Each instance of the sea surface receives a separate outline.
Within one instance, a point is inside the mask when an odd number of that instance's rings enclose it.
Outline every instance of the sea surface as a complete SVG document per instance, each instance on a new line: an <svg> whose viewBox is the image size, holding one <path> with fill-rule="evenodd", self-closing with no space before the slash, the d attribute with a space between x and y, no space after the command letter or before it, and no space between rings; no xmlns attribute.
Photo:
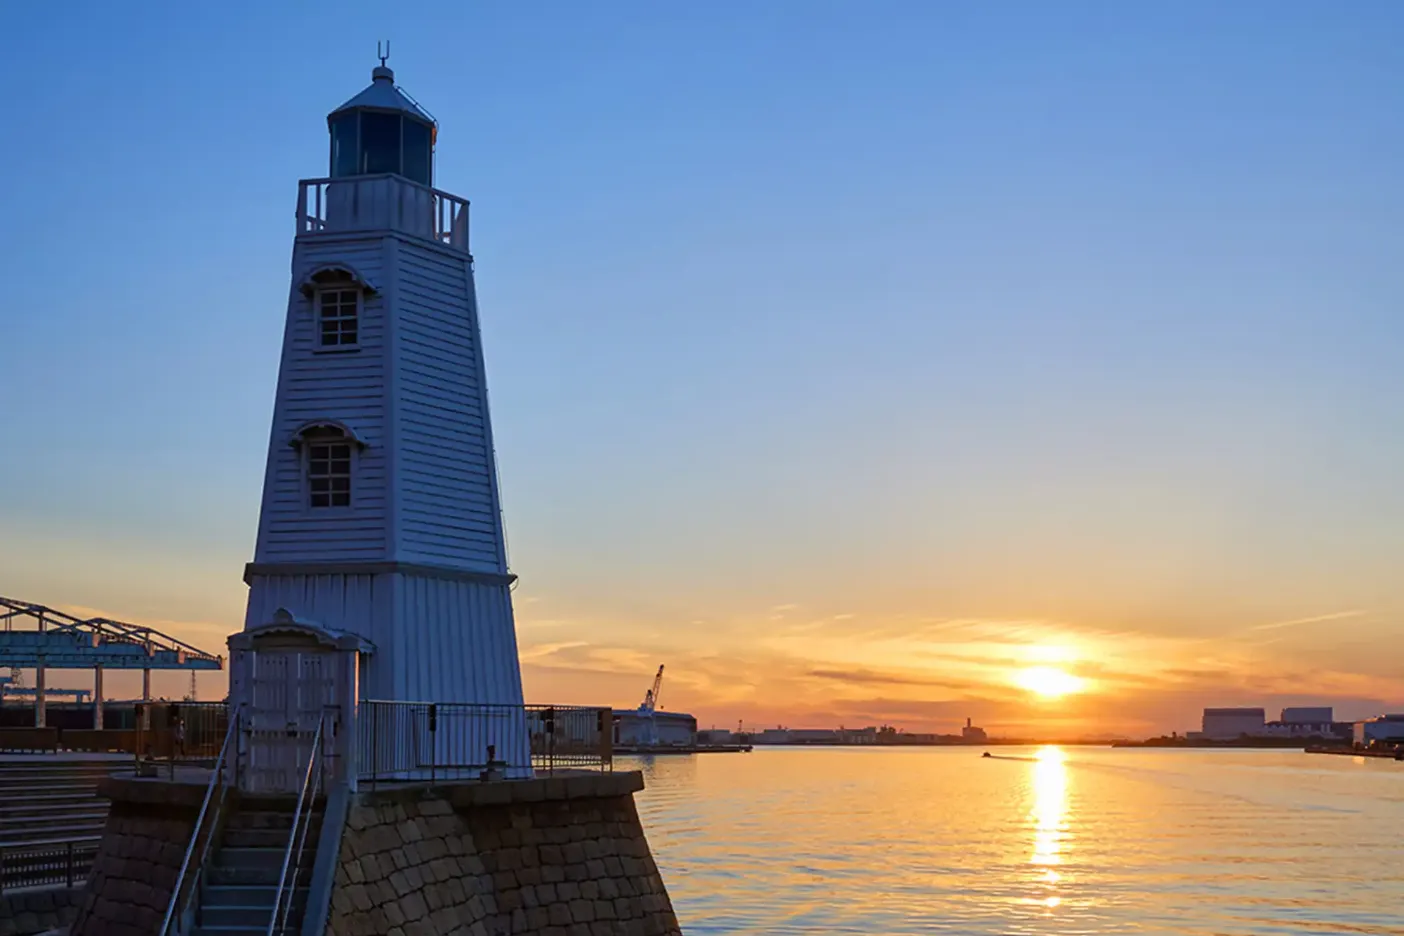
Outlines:
<svg viewBox="0 0 1404 936"><path fill-rule="evenodd" d="M987 760L978 748L762 748L748 754L623 758L616 768L643 770L648 787L637 800L645 829L686 936L714 934L1211 934L1404 934L1404 764L1383 760L1305 754L1299 751L993 747Z"/></svg>

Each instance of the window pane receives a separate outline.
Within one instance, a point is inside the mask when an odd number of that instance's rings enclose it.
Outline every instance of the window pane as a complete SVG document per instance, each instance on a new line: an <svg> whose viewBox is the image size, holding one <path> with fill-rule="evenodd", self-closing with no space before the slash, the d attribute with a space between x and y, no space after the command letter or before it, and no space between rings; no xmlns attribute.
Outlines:
<svg viewBox="0 0 1404 936"><path fill-rule="evenodd" d="M391 113L362 112L361 117L362 172L369 174L400 172L400 115Z"/></svg>
<svg viewBox="0 0 1404 936"><path fill-rule="evenodd" d="M350 497L349 492L345 493L334 493L331 497L332 506L350 506Z"/></svg>
<svg viewBox="0 0 1404 936"><path fill-rule="evenodd" d="M311 497L311 505L314 507L325 507L330 506L330 496L326 494L320 494L314 493Z"/></svg>
<svg viewBox="0 0 1404 936"><path fill-rule="evenodd" d="M330 176L335 177L350 176L356 174L357 160L357 128L359 113L353 112L337 118L331 123L331 137L332 147Z"/></svg>
<svg viewBox="0 0 1404 936"><path fill-rule="evenodd" d="M350 477L339 477L330 479L331 483L331 492L349 492L350 488Z"/></svg>
<svg viewBox="0 0 1404 936"><path fill-rule="evenodd" d="M404 160L402 174L413 181L426 185L432 184L432 156L430 127L415 120L406 118L403 122L403 156Z"/></svg>
<svg viewBox="0 0 1404 936"><path fill-rule="evenodd" d="M344 344L355 344L357 341L357 332L353 329L347 329L342 332L341 343Z"/></svg>
<svg viewBox="0 0 1404 936"><path fill-rule="evenodd" d="M350 455L350 446L346 444L331 445L329 447L331 458L345 459L349 459Z"/></svg>

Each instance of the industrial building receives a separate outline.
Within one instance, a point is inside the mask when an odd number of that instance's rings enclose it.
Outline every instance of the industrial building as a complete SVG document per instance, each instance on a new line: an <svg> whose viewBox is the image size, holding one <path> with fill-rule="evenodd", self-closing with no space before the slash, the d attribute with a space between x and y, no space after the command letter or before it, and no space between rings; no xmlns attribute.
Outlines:
<svg viewBox="0 0 1404 936"><path fill-rule="evenodd" d="M1404 744L1404 713L1385 714L1354 723L1353 740L1356 746L1365 747L1387 744Z"/></svg>
<svg viewBox="0 0 1404 936"><path fill-rule="evenodd" d="M637 710L623 710L614 713L614 744L626 746L690 746L697 743L697 720L692 714L655 711L644 713Z"/></svg>
<svg viewBox="0 0 1404 936"><path fill-rule="evenodd" d="M1202 736L1211 740L1230 740L1245 736L1262 736L1266 734L1266 714L1264 708L1204 708L1202 718Z"/></svg>
<svg viewBox="0 0 1404 936"><path fill-rule="evenodd" d="M1279 721L1265 721L1266 713L1264 708L1207 708L1203 710L1202 731L1187 733L1191 740L1231 741L1241 738L1270 739L1299 739L1346 740L1351 736L1352 724L1335 722L1333 708L1328 706L1284 707Z"/></svg>
<svg viewBox="0 0 1404 936"><path fill-rule="evenodd" d="M1294 725L1328 725L1334 722L1334 712L1331 706L1312 706L1310 707L1289 707L1282 709L1280 721L1285 724Z"/></svg>

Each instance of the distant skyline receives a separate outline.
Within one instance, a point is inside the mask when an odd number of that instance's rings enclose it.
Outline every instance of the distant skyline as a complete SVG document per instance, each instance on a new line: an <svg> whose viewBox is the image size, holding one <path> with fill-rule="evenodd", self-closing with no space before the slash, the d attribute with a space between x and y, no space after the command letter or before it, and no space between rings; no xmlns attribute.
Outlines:
<svg viewBox="0 0 1404 936"><path fill-rule="evenodd" d="M664 705L719 726L881 724L948 732L970 717L994 733L1147 735L1196 727L1202 706L1332 704L1345 719L1404 707L1404 679L1392 657L1404 619L1403 228L1404 8L1396 4L1003 4L773 2L755 8L617 3L590 8L550 0L529 6L456 4L16 5L4 9L8 147L0 151L0 380L0 594L155 625L216 653L242 621L285 308L297 179L326 174L326 113L367 85L376 41L390 38L397 80L440 120L436 185L472 200L474 252L528 700L634 706L665 662ZM156 689L179 696L189 679L171 674ZM55 673L49 684L90 687L86 677Z"/></svg>

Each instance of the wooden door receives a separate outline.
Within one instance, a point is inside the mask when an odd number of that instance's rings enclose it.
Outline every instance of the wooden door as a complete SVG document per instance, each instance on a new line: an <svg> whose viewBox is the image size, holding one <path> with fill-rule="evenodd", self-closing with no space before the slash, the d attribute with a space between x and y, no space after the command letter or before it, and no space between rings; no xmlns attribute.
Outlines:
<svg viewBox="0 0 1404 936"><path fill-rule="evenodd" d="M318 727L330 710L335 710L337 698L335 654L324 650L300 650L278 648L250 653L249 707L247 711L246 742L247 756L243 787L248 793L295 794L301 792ZM324 750L330 747L333 718L327 718L324 728Z"/></svg>

